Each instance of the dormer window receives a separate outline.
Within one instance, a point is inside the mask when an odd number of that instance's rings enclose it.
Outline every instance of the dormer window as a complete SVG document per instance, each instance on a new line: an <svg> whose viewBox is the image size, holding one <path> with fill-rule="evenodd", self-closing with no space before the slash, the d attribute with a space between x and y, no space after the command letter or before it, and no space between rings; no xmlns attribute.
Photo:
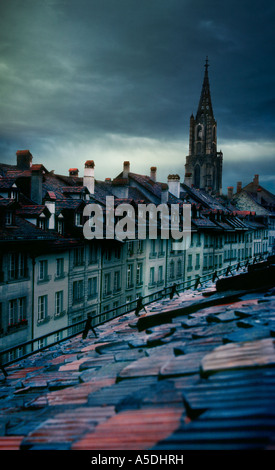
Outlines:
<svg viewBox="0 0 275 470"><path fill-rule="evenodd" d="M81 213L76 213L75 216L75 222L76 226L82 226Z"/></svg>
<svg viewBox="0 0 275 470"><path fill-rule="evenodd" d="M10 193L10 199L17 200L17 191L13 190L11 190Z"/></svg>
<svg viewBox="0 0 275 470"><path fill-rule="evenodd" d="M64 229L64 225L63 220L58 220L57 223L57 231L59 234L63 234Z"/></svg>
<svg viewBox="0 0 275 470"><path fill-rule="evenodd" d="M42 229L42 230L46 230L47 226L47 222L46 218L41 216L40 218L39 216L38 223L38 227Z"/></svg>

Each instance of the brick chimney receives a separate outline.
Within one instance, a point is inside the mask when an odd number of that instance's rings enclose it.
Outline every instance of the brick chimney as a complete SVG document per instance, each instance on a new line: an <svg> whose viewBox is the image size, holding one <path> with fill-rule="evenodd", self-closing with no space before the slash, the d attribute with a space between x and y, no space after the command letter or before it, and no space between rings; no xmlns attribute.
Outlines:
<svg viewBox="0 0 275 470"><path fill-rule="evenodd" d="M21 170L29 170L31 166L32 162L32 155L29 150L19 150L16 152L17 160L17 168Z"/></svg>
<svg viewBox="0 0 275 470"><path fill-rule="evenodd" d="M94 194L94 169L95 165L93 160L87 160L85 164L84 172L83 185L84 186L86 186L89 191L90 194Z"/></svg>
<svg viewBox="0 0 275 470"><path fill-rule="evenodd" d="M78 177L79 171L77 168L70 168L69 171L69 176L76 177Z"/></svg>
<svg viewBox="0 0 275 470"><path fill-rule="evenodd" d="M128 177L130 170L130 162L128 161L124 161L123 168L123 178L128 178Z"/></svg>
<svg viewBox="0 0 275 470"><path fill-rule="evenodd" d="M227 195L228 199L232 199L233 195L233 186L231 186L227 188Z"/></svg>
<svg viewBox="0 0 275 470"><path fill-rule="evenodd" d="M179 198L180 196L180 177L178 174L168 175L168 180L169 192L173 194L175 197Z"/></svg>
<svg viewBox="0 0 275 470"><path fill-rule="evenodd" d="M242 189L242 182L237 182L237 193L239 193Z"/></svg>
<svg viewBox="0 0 275 470"><path fill-rule="evenodd" d="M254 177L253 181L254 185L258 186L259 184L259 176L257 173Z"/></svg>
<svg viewBox="0 0 275 470"><path fill-rule="evenodd" d="M155 167L151 167L150 170L150 178L155 182L156 182L156 178L157 168Z"/></svg>

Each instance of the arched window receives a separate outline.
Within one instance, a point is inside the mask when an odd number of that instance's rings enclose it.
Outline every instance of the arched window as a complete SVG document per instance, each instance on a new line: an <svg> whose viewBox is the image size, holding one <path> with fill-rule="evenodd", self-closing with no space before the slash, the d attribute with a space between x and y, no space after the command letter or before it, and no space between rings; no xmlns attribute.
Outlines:
<svg viewBox="0 0 275 470"><path fill-rule="evenodd" d="M200 123L197 127L197 140L201 140L202 139L202 135L203 129Z"/></svg>

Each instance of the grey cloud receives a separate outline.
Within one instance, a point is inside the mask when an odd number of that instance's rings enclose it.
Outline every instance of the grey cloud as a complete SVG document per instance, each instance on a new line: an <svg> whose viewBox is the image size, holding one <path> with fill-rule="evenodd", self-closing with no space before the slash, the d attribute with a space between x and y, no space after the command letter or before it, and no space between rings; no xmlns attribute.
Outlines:
<svg viewBox="0 0 275 470"><path fill-rule="evenodd" d="M247 141L263 139L269 141L274 139L274 64L271 60L274 42L274 2L267 0L264 6L257 0L221 2L216 0L149 0L50 0L38 2L34 0L3 0L1 4L0 37L0 149L4 160L25 145L42 152L52 168L55 162L45 151L47 142L50 148L66 146L68 142L87 143L100 138L104 160L104 140L110 134L152 139L156 142L182 141L183 147L188 137L189 115L196 112L202 83L205 55L210 57L210 82L215 116L218 121L218 138L222 142L232 138ZM186 147L182 149L183 162L188 151Z"/></svg>

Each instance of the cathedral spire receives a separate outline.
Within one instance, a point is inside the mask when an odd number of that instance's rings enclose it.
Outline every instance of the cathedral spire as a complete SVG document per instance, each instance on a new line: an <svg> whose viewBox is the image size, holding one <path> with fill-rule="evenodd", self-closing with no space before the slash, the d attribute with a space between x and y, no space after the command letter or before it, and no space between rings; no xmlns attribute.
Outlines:
<svg viewBox="0 0 275 470"><path fill-rule="evenodd" d="M208 57L206 57L203 83L197 113L195 119L193 113L190 119L189 142L189 154L186 158L185 173L185 184L210 191L215 194L221 194L222 184L222 165L223 157L221 152L217 152L217 123L214 117L212 106L208 72L209 64Z"/></svg>
<svg viewBox="0 0 275 470"><path fill-rule="evenodd" d="M196 118L197 119L201 117L204 119L204 118L209 117L214 118L214 114L213 113L211 97L209 80L208 71L209 64L208 61L208 57L207 55L206 59L204 67L205 67L204 79L203 82L201 94L198 108Z"/></svg>

